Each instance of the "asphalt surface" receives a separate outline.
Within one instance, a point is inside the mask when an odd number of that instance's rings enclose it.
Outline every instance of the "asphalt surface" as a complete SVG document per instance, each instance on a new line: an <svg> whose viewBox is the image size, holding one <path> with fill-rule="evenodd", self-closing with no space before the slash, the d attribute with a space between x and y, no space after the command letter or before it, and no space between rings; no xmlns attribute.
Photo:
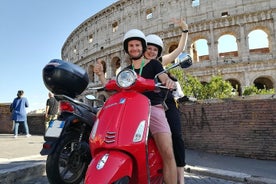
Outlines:
<svg viewBox="0 0 276 184"><path fill-rule="evenodd" d="M276 184L276 161L260 160L236 157L234 157L212 154L194 150L186 150L186 159L187 165L185 168L185 184L204 184L208 183L213 184L238 184L242 183L263 184ZM45 167L46 157L39 154L44 141L42 136L36 136L34 135L28 138L23 135L13 138L13 135L9 134L0 134L0 184L24 183L25 184L49 184L45 172Z"/></svg>

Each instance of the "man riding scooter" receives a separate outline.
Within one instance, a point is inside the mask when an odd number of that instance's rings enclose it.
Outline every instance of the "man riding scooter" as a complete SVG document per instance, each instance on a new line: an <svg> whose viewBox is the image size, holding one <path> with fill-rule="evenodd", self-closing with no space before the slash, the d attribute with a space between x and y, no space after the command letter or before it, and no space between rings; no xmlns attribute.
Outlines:
<svg viewBox="0 0 276 184"><path fill-rule="evenodd" d="M176 171L176 165L174 157L172 145L171 134L169 126L165 116L164 108L162 104L164 99L157 93L153 91L142 92L149 99L151 104L150 109L151 116L150 117L150 130L152 137L153 137L163 161L163 170L164 182L168 184L169 183L175 184L177 182ZM123 43L125 52L129 55L132 63L133 64L126 68L133 70L137 74L142 77L146 79L154 79L156 75L163 71L163 68L159 61L154 59L150 60L145 59L143 56L147 46L145 37L144 33L136 29L132 29L125 34ZM170 79L166 73L161 73L163 74L158 75L158 79L169 89L175 88L175 83ZM86 182L90 181L89 180L89 175L90 169L88 169L86 176ZM92 131L91 135L93 135L97 129L96 124ZM105 76L100 75L101 78ZM135 114L132 115L135 116Z"/></svg>

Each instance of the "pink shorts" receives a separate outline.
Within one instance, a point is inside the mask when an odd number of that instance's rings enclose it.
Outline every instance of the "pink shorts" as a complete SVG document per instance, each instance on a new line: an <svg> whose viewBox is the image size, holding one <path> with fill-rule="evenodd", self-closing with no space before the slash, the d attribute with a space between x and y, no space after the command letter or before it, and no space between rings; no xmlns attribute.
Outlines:
<svg viewBox="0 0 276 184"><path fill-rule="evenodd" d="M163 107L160 103L160 105L151 106L151 110L150 125L150 131L152 135L158 133L167 133L171 134L171 132L167 119L165 115L165 112Z"/></svg>

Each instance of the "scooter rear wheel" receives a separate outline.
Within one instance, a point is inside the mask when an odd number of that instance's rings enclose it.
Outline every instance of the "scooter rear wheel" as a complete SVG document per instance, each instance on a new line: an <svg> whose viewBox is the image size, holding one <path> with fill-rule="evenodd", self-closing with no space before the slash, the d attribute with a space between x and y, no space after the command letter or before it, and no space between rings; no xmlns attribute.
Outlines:
<svg viewBox="0 0 276 184"><path fill-rule="evenodd" d="M56 149L53 154L49 155L48 155L46 163L46 169L47 177L50 183L53 184L69 184L80 183L84 178L89 162L90 162L88 157L90 156L83 153L80 153L80 151L76 150L74 145L78 144L79 134L77 133L72 132L72 133L66 135L59 143Z"/></svg>

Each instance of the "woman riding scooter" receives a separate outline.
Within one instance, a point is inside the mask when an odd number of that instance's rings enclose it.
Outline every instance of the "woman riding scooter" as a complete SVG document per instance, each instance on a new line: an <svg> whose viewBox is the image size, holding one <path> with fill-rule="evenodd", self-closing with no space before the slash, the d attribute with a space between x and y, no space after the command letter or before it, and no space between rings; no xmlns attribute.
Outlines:
<svg viewBox="0 0 276 184"><path fill-rule="evenodd" d="M165 102L168 108L165 113L172 133L173 148L177 166L177 174L178 184L184 184L184 177L185 155L185 151L184 142L182 137L181 126L180 114L175 101L174 98L173 93L170 91L166 91L164 94L165 98L166 98ZM148 45L147 50L145 53L145 57L148 59L157 59L163 64L161 65L166 65L172 61L180 54L181 50L178 50L180 51L175 50L171 53L161 56L161 55L163 48L163 42L159 36L152 34L147 36L146 35L147 45Z"/></svg>

